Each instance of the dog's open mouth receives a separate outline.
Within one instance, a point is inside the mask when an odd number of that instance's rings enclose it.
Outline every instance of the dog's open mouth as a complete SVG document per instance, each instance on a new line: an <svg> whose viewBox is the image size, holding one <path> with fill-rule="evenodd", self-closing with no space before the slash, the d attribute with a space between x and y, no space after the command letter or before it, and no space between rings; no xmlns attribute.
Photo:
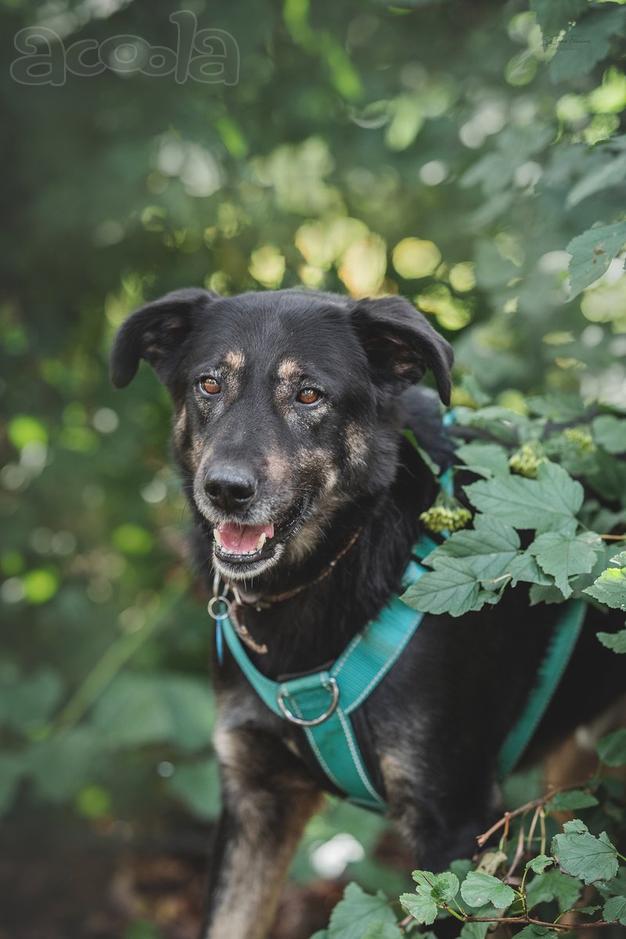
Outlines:
<svg viewBox="0 0 626 939"><path fill-rule="evenodd" d="M215 525L213 531L215 557L223 566L236 571L242 575L258 573L279 554L285 541L292 535L299 526L304 513L304 502L300 501L294 508L286 519L280 523L268 522L264 524L246 524L228 521Z"/></svg>

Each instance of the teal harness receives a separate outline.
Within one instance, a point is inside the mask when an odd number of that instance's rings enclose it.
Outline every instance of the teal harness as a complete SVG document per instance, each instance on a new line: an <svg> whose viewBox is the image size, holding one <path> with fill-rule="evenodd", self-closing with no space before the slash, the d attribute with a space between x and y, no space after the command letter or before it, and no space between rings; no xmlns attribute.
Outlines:
<svg viewBox="0 0 626 939"><path fill-rule="evenodd" d="M268 679L252 663L227 613L216 615L218 656L221 660L222 635L244 675L264 704L276 715L303 728L312 751L325 775L350 801L372 810L385 811L386 805L383 797L375 788L365 766L350 717L366 700L393 666L422 622L423 615L409 607L398 597L393 597L377 617L356 636L330 668L281 682ZM538 671L536 684L518 721L506 738L499 753L498 768L501 778L513 770L529 743L550 702L575 647L584 620L586 604L576 599L565 605L545 657ZM405 589L415 583L427 570L413 559L404 572L402 584ZM422 561L437 545L428 538L422 537L412 552ZM451 479L444 474L440 482L443 489L450 489Z"/></svg>

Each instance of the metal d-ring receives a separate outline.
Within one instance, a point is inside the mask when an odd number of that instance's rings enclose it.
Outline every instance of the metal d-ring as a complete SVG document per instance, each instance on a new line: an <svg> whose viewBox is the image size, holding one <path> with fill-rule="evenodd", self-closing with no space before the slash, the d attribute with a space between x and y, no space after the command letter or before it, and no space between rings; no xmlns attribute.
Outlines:
<svg viewBox="0 0 626 939"><path fill-rule="evenodd" d="M213 584L213 594L208 603L207 609L210 616L218 623L229 618L232 608L232 602L228 596L224 593L220 593L220 580L219 575L216 571ZM223 608L220 612L219 604L222 604Z"/></svg>
<svg viewBox="0 0 626 939"><path fill-rule="evenodd" d="M307 719L296 716L288 707L284 700L289 694L281 690L277 696L277 702L279 707L285 718L291 722L300 726L309 727L317 726L327 720L336 710L339 698L339 688L335 678L330 677L323 683L322 687L330 693L331 699L328 709L321 715L313 719Z"/></svg>

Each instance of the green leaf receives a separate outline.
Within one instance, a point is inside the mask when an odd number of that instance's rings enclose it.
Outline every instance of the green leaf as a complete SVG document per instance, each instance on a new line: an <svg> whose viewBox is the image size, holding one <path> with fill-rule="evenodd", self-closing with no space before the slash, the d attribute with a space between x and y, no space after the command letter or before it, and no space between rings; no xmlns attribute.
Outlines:
<svg viewBox="0 0 626 939"><path fill-rule="evenodd" d="M213 757L199 762L185 765L177 764L173 775L167 781L167 787L171 793L185 803L195 815L202 819L212 819L216 817L220 808L220 790L217 763Z"/></svg>
<svg viewBox="0 0 626 939"><path fill-rule="evenodd" d="M456 896L459 890L459 880L455 873L448 871L439 874L435 874L429 871L416 870L412 872L412 876L418 885L418 889L429 892L438 904L443 904L450 903Z"/></svg>
<svg viewBox="0 0 626 939"><path fill-rule="evenodd" d="M595 581L592 586L585 589L583 592L609 607L626 611L626 567L608 567ZM612 563L620 557L618 554L617 558L612 559Z"/></svg>
<svg viewBox="0 0 626 939"><path fill-rule="evenodd" d="M419 923L429 925L433 923L437 916L438 908L435 902L429 894L422 892L416 893L403 893L399 898L402 908Z"/></svg>
<svg viewBox="0 0 626 939"><path fill-rule="evenodd" d="M329 939L363 939L364 935L371 936L375 935L368 931L374 927L379 928L383 926L395 927L397 933L389 932L385 935L385 939L391 939L396 936L400 939L401 934L396 924L396 919L384 894L380 891L374 896L367 894L357 885L353 883L347 886L343 898L335 907L331 916L328 931Z"/></svg>
<svg viewBox="0 0 626 939"><path fill-rule="evenodd" d="M612 39L623 33L626 20L621 10L615 10L609 13L603 11L590 14L568 31L559 44L556 52L548 67L551 78L554 82L566 81L588 73L600 61L608 55Z"/></svg>
<svg viewBox="0 0 626 939"><path fill-rule="evenodd" d="M597 751L602 761L608 766L614 767L626 764L626 728L621 728L600 739L597 745Z"/></svg>
<svg viewBox="0 0 626 939"><path fill-rule="evenodd" d="M593 227L571 240L567 246L567 250L571 256L569 268L570 274L570 298L574 298L584 289L594 282L605 273L614 257L618 254L626 242L626 221L608 225Z"/></svg>
<svg viewBox="0 0 626 939"><path fill-rule="evenodd" d="M23 675L13 666L5 665L0 672L0 724L24 734L36 729L47 721L60 700L63 690L63 684L57 672L45 666L29 675Z"/></svg>
<svg viewBox="0 0 626 939"><path fill-rule="evenodd" d="M459 616L481 608L485 602L493 602L498 596L481 589L471 563L466 559L444 557L437 565L437 569L421 576L419 580L408 588L401 598L407 604L420 612L437 614L448 613L453 616Z"/></svg>
<svg viewBox="0 0 626 939"><path fill-rule="evenodd" d="M518 582L522 582L545 586L553 586L552 578L546 575L539 567L534 557L527 551L517 555L508 567L507 571L511 576L511 585L515 586Z"/></svg>
<svg viewBox="0 0 626 939"><path fill-rule="evenodd" d="M580 881L558 870L552 870L536 875L526 889L528 909L532 909L541 903L557 900L561 912L569 909L575 904L579 897L582 889Z"/></svg>
<svg viewBox="0 0 626 939"><path fill-rule="evenodd" d="M555 930L533 924L529 924L516 934L516 939L538 939L553 939L558 936L558 932Z"/></svg>
<svg viewBox="0 0 626 939"><path fill-rule="evenodd" d="M472 571L476 579L481 581L496 578L504 573L520 549L519 537L513 528L497 520L479 516L476 520L474 529L462 530L454 533L440 546L425 559L425 563L436 568L441 565L441 558L463 558L467 560L467 569Z"/></svg>
<svg viewBox="0 0 626 939"><path fill-rule="evenodd" d="M484 939L490 924L486 923L469 922L464 924L459 935L461 939Z"/></svg>
<svg viewBox="0 0 626 939"><path fill-rule="evenodd" d="M555 835L552 841L552 851L556 858L562 871L580 879L587 885L602 880L608 880L616 875L619 866L616 849L604 831L596 838L579 819L565 823L563 833Z"/></svg>
<svg viewBox="0 0 626 939"><path fill-rule="evenodd" d="M21 755L9 753L2 753L0 756L0 815L4 814L11 806L20 778L23 774L25 769L24 761Z"/></svg>
<svg viewBox="0 0 626 939"><path fill-rule="evenodd" d="M626 653L626 629L623 629L615 633L601 632L596 633L598 638L602 644L616 653L622 654Z"/></svg>
<svg viewBox="0 0 626 939"><path fill-rule="evenodd" d="M478 907L490 903L497 909L505 909L515 901L515 894L513 889L492 875L477 871L470 871L461 887L461 895L464 901L471 907Z"/></svg>
<svg viewBox="0 0 626 939"><path fill-rule="evenodd" d="M605 904L603 910L603 915L604 919L610 922L617 922L626 926L626 896L617 896L609 899Z"/></svg>
<svg viewBox="0 0 626 939"><path fill-rule="evenodd" d="M564 29L583 12L588 8L587 0L531 0L530 8L535 15L537 22L541 29L544 37L548 39L557 34Z"/></svg>
<svg viewBox="0 0 626 939"><path fill-rule="evenodd" d="M508 454L504 448L496 444L473 442L461 446L456 449L456 454L471 471L477 474L485 476L509 476Z"/></svg>
<svg viewBox="0 0 626 939"><path fill-rule="evenodd" d="M576 810L591 807L598 805L598 799L590 793L579 790L571 790L556 794L546 805L547 812L556 812Z"/></svg>
<svg viewBox="0 0 626 939"><path fill-rule="evenodd" d="M610 453L615 454L626 452L626 419L621 419L611 415L602 415L595 418L592 423L593 435L596 442Z"/></svg>
<svg viewBox="0 0 626 939"><path fill-rule="evenodd" d="M566 205L571 208L589 196L606 188L622 184L626 174L626 153L613 157L609 157L598 167L578 181L568 194L566 201Z"/></svg>
<svg viewBox="0 0 626 939"><path fill-rule="evenodd" d="M597 551L603 547L599 537L592 533L584 533L571 538L560 532L547 532L538 536L528 550L535 556L538 564L544 572L554 577L556 586L560 589L565 598L569 598L573 592L568 579L575 575L590 572L595 562Z"/></svg>
<svg viewBox="0 0 626 939"><path fill-rule="evenodd" d="M554 864L554 859L544 854L541 854L526 863L526 867L538 874L543 873L546 869L548 867Z"/></svg>
<svg viewBox="0 0 626 939"><path fill-rule="evenodd" d="M482 480L465 487L468 498L478 510L500 521L521 529L536 529L539 533L554 530L574 532L576 523L574 516L580 509L583 499L582 485L570 477L566 471L556 464L545 462L539 466L536 480L517 476Z"/></svg>
<svg viewBox="0 0 626 939"><path fill-rule="evenodd" d="M405 438L406 438L435 477L438 477L441 471L437 463L435 463L428 453L419 444L413 431L409 429L404 429L402 433Z"/></svg>
<svg viewBox="0 0 626 939"><path fill-rule="evenodd" d="M32 778L37 792L45 798L57 802L66 801L78 791L96 773L96 760L104 755L98 752L98 742L91 727L81 726L68 730L35 744L24 754L25 763Z"/></svg>
<svg viewBox="0 0 626 939"><path fill-rule="evenodd" d="M128 672L120 675L104 693L95 706L93 714L93 722L104 742L110 746L134 746L168 741L188 750L197 749L207 745L211 739L213 700L207 684L200 680L186 676L160 673L155 675Z"/></svg>

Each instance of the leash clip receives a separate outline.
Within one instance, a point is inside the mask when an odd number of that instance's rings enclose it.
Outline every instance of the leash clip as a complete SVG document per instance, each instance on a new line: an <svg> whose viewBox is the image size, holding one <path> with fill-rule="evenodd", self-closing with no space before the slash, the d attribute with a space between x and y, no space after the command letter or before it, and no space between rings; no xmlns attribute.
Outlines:
<svg viewBox="0 0 626 939"><path fill-rule="evenodd" d="M326 711L316 718L311 719L307 719L294 715L285 702L285 697L290 696L283 690L278 691L277 702L280 709L286 719L299 726L308 727L318 726L328 719L336 710L339 698L339 688L336 679L331 676L324 682L322 686L331 696L331 700L329 706Z"/></svg>

